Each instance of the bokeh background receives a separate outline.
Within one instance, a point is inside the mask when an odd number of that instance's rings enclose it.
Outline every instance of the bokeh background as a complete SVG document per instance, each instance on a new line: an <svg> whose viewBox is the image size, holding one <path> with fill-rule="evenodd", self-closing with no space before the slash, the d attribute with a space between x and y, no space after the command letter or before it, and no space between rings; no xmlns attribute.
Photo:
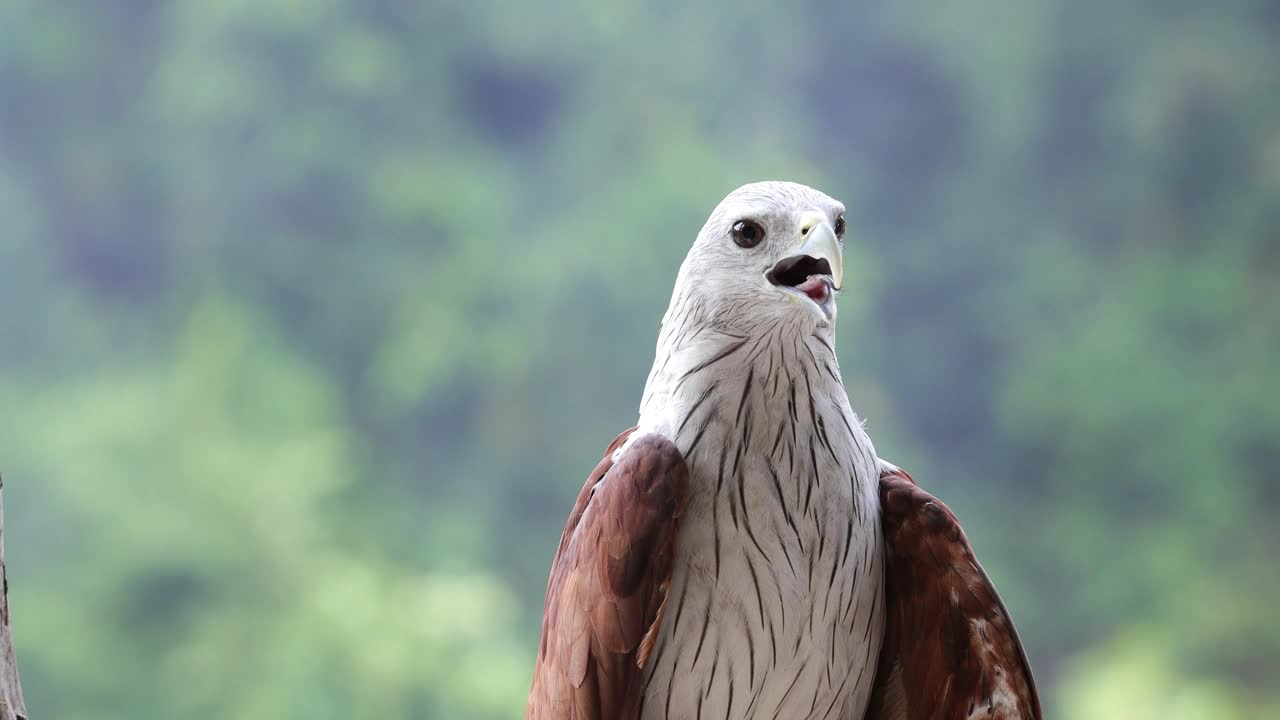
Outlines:
<svg viewBox="0 0 1280 720"><path fill-rule="evenodd" d="M101 3L0 1L0 442L13 618L27 700L34 718L513 718L523 710L549 560L574 494L606 444L633 420L676 268L710 208L739 183L775 177L813 184L848 202L850 269L838 334L845 381L882 454L906 467L957 511L1017 619L1053 718L1280 718L1280 484L1280 6L1273 2L1010 1L978 3L710 3L141 0Z"/></svg>

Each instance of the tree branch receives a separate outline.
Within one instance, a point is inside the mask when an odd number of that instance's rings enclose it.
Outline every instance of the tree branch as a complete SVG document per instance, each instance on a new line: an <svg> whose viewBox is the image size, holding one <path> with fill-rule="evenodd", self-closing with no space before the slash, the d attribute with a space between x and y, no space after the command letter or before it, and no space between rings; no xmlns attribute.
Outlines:
<svg viewBox="0 0 1280 720"><path fill-rule="evenodd" d="M8 585L4 562L3 527L3 480L0 476L0 720L26 720L26 711L21 690L12 635L7 595Z"/></svg>

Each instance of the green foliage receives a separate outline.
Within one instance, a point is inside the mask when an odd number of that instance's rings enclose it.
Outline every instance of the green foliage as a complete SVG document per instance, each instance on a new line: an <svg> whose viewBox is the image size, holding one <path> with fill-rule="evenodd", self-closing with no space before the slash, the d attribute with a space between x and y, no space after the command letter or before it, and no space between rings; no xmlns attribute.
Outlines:
<svg viewBox="0 0 1280 720"><path fill-rule="evenodd" d="M1263 718L1279 712L1280 633L1269 615L1280 594L1275 468L1280 465L1280 243L1280 14L1266 2L1172 5L1057 1L917 6L881 2L785 8L739 4L264 2L0 3L0 459L5 475L12 603L27 700L37 718L392 717L495 718L517 715L529 677L548 562L572 497L606 443L632 421L676 267L707 212L733 186L765 177L807 181L850 203L850 253L839 335L846 382L883 455L905 466L956 509L1015 613L1054 717Z"/></svg>

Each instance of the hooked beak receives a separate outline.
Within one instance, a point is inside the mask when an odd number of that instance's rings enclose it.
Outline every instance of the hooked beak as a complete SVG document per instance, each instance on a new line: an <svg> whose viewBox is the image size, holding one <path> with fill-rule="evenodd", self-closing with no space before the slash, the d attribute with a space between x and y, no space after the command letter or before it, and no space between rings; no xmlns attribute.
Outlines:
<svg viewBox="0 0 1280 720"><path fill-rule="evenodd" d="M801 235L803 239L795 254L782 259L766 273L766 280L805 303L811 301L829 322L834 322L836 310L834 295L842 286L842 248L833 228L824 216L814 213L802 223Z"/></svg>

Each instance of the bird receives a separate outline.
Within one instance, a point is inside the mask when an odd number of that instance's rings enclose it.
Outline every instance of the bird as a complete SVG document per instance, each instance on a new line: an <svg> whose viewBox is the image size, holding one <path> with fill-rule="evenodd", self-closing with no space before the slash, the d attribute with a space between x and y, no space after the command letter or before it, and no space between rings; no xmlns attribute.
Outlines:
<svg viewBox="0 0 1280 720"><path fill-rule="evenodd" d="M977 560L955 515L900 468L879 457L844 387L835 349L836 299L844 284L845 205L820 191L797 183L770 181L746 184L727 195L708 216L678 272L634 426L614 438L578 495L555 550L525 720L626 720L738 718L921 720L927 718L1040 718L1042 713L1030 665L1009 613ZM879 341L865 330L852 343L863 349Z"/></svg>

